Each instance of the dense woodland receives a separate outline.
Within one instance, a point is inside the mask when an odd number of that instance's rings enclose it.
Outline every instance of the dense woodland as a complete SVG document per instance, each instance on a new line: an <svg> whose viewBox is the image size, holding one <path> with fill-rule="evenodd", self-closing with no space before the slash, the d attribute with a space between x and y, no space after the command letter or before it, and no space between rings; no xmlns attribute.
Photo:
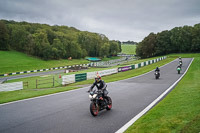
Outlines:
<svg viewBox="0 0 200 133"><path fill-rule="evenodd" d="M65 26L60 26L56 25L52 26L45 24L22 22L9 21L5 20L0 20L0 50L15 50L26 53L26 54L38 57L46 60L53 59L65 59L70 57L79 59L87 56L98 57L103 57L112 55L116 55L119 52L121 52L121 42L117 41L110 41L105 35L101 34L84 31L77 30L76 28Z"/></svg>
<svg viewBox="0 0 200 133"><path fill-rule="evenodd" d="M193 53L200 52L200 24L197 24L193 26L190 26L176 27L171 30L166 30L156 34L152 33L151 33L146 37L145 37L143 41L138 44L136 50L136 54L141 57L144 58L161 55L165 55L171 53Z"/></svg>

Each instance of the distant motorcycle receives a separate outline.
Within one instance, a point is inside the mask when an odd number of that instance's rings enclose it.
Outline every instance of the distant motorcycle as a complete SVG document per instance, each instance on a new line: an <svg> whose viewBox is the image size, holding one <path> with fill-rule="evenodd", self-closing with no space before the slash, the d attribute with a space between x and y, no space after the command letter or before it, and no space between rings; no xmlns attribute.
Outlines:
<svg viewBox="0 0 200 133"><path fill-rule="evenodd" d="M181 68L182 66L182 61L179 61L179 64Z"/></svg>
<svg viewBox="0 0 200 133"><path fill-rule="evenodd" d="M178 74L180 74L181 68L182 67L177 67Z"/></svg>
<svg viewBox="0 0 200 133"><path fill-rule="evenodd" d="M159 79L160 75L161 74L157 71L155 71L155 79Z"/></svg>
<svg viewBox="0 0 200 133"><path fill-rule="evenodd" d="M89 97L91 101L90 107L90 111L93 116L97 116L100 110L101 111L105 109L108 110L111 110L112 106L112 99L108 96L104 96L104 98L102 94L104 93L100 90L93 90L95 91L90 91L89 93Z"/></svg>

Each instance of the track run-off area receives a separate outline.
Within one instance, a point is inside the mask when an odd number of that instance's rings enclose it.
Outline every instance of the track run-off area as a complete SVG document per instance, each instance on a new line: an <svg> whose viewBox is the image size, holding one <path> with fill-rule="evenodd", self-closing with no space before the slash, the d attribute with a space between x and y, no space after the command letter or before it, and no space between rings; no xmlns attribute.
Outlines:
<svg viewBox="0 0 200 133"><path fill-rule="evenodd" d="M90 113L89 108L90 102L87 91L90 87L86 87L75 90L34 98L29 99L0 105L0 132L3 133L45 133L53 133L57 132L62 133L102 133L100 132L109 133L120 132L124 130L119 130L139 114L154 101L176 82L184 73L186 71L192 60L192 58L183 58L183 64L181 74L177 74L176 68L178 64L178 59L175 60L160 68L160 72L161 76L157 81L154 75L154 71L149 72L140 76L135 77L119 81L108 83L106 84L108 85L107 90L110 91L108 95L112 98L113 104L113 108L109 111L103 111L99 113L97 117L93 117Z"/></svg>

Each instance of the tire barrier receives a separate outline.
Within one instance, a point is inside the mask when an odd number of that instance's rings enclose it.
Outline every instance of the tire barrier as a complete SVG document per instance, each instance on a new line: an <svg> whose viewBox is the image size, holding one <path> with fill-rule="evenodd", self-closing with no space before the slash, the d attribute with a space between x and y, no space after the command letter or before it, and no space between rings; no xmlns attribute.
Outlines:
<svg viewBox="0 0 200 133"><path fill-rule="evenodd" d="M0 78L2 76L6 76L20 74L29 73L40 72L53 70L64 69L73 67L77 66L75 67L82 66L84 67L90 65L88 64L80 64L80 65L66 66L52 68L46 69L41 69L37 70L27 71L17 72L4 74L0 74Z"/></svg>

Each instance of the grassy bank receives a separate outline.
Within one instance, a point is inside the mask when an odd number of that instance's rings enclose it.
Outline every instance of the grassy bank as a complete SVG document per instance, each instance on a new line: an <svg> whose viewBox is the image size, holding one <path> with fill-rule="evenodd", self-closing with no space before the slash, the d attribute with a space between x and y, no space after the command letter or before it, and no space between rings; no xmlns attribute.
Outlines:
<svg viewBox="0 0 200 133"><path fill-rule="evenodd" d="M133 124L126 132L127 133L146 133L144 132L153 133L170 133L168 132L177 133L199 133L200 131L200 75L200 54L174 54L169 56L174 57L195 57L195 58L189 70L185 76L184 77L172 91L159 103L152 109Z"/></svg>
<svg viewBox="0 0 200 133"><path fill-rule="evenodd" d="M66 87L49 88L43 89L45 88L36 89L34 84L36 82L34 78L36 78L37 77L32 77L33 79L32 81L33 83L29 83L29 87L28 88L24 87L26 89L10 92L0 92L0 103L4 103L18 100L23 99L34 97L38 96L45 95L58 92L65 91L78 88L78 85L82 85L89 84L93 83L94 80L88 80L71 84ZM107 82L110 82L124 79L132 77L145 73L154 69L155 69L156 66L161 66L174 60L174 58L168 58L166 59L161 61L147 66L141 68L115 74L108 76L101 78ZM23 80L22 81L25 79L18 79L17 80L9 81L10 82L19 81ZM48 78L52 78L50 77L45 77ZM52 87L52 86L53 85L49 86ZM43 78L42 76L41 78Z"/></svg>
<svg viewBox="0 0 200 133"><path fill-rule="evenodd" d="M0 63L1 61L0 70L0 74L15 72L23 71L34 70L50 68L55 67L66 66L78 64L83 64L88 63L90 62L84 59L80 59L64 60L65 59L59 60L53 60L45 61L38 58L33 57L29 56L26 55L26 54L14 51L0 51Z"/></svg>
<svg viewBox="0 0 200 133"><path fill-rule="evenodd" d="M136 45L132 45L126 44L125 45L121 45L122 51L121 53L128 54L136 54Z"/></svg>

